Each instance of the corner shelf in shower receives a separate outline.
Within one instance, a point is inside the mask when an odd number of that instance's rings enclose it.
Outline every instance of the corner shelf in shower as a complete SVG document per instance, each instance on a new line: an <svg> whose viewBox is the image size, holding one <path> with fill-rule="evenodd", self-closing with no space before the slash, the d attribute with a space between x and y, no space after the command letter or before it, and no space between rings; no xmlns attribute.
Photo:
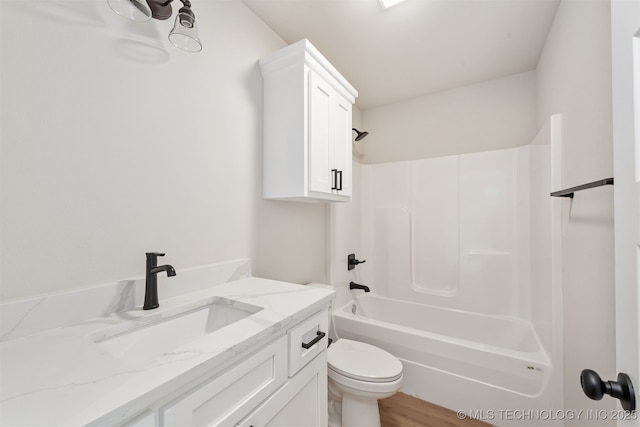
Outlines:
<svg viewBox="0 0 640 427"><path fill-rule="evenodd" d="M599 180L589 183L554 192L550 193L551 196L556 197L563 197L574 198L574 192L606 185L614 185L614 177Z"/></svg>

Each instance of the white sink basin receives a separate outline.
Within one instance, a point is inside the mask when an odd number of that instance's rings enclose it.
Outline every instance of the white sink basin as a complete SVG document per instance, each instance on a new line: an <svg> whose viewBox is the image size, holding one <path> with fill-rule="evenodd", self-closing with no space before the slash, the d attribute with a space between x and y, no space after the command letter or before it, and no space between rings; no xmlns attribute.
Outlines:
<svg viewBox="0 0 640 427"><path fill-rule="evenodd" d="M206 300L197 305L162 313L154 314L129 321L100 332L98 338L94 335L93 340L103 349L127 363L136 365L163 355L173 353L184 345L194 341L243 319L261 310L261 307L220 297L214 297Z"/></svg>

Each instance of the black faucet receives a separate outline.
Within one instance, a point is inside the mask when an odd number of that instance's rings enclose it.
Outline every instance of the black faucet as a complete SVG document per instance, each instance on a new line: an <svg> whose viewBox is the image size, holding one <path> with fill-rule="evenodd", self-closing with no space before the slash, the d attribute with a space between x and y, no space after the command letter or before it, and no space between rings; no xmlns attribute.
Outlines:
<svg viewBox="0 0 640 427"><path fill-rule="evenodd" d="M370 290L368 286L358 284L354 282L350 282L350 290L359 289L363 290L366 292L370 292Z"/></svg>
<svg viewBox="0 0 640 427"><path fill-rule="evenodd" d="M154 252L146 253L146 273L145 294L145 298L143 308L145 310L155 309L155 308L159 307L157 287L157 274L164 271L168 277L176 276L176 272L173 266L167 265L157 266L157 257L165 256L165 253Z"/></svg>

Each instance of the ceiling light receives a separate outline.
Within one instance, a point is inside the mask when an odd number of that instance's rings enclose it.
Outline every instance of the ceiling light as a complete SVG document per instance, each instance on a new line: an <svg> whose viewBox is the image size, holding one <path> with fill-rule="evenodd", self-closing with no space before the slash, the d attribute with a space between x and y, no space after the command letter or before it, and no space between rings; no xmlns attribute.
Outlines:
<svg viewBox="0 0 640 427"><path fill-rule="evenodd" d="M107 2L114 12L123 17L130 20L139 22L146 21L152 18L160 20L165 20L171 17L172 13L171 2L174 0L107 0ZM168 37L171 43L178 48L190 52L198 52L202 50L202 45L199 38L195 16L191 9L191 4L189 0L180 0L183 6L178 12L174 26Z"/></svg>
<svg viewBox="0 0 640 427"><path fill-rule="evenodd" d="M388 9L389 8L405 1L407 0L379 0L380 3L384 9Z"/></svg>

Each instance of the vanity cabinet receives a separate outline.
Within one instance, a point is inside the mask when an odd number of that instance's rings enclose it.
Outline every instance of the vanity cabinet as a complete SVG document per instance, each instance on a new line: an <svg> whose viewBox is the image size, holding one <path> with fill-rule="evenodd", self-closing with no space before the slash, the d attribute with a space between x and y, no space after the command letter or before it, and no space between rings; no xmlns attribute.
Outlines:
<svg viewBox="0 0 640 427"><path fill-rule="evenodd" d="M286 426L309 427L326 427L328 422L327 393L327 361L326 350L292 378L281 388L237 425L241 427L281 427Z"/></svg>
<svg viewBox="0 0 640 427"><path fill-rule="evenodd" d="M241 362L219 375L212 378L193 390L164 406L160 411L163 426L192 426L233 425L287 381L287 337L281 337Z"/></svg>
<svg viewBox="0 0 640 427"><path fill-rule="evenodd" d="M352 141L352 107L358 93L306 38L260 60L264 85L264 132L263 151L264 183L263 194L265 198L301 201L349 201L351 196Z"/></svg>
<svg viewBox="0 0 640 427"><path fill-rule="evenodd" d="M225 368L196 385L181 388L119 426L126 427L244 426L249 427L275 426L326 427L328 418L327 399L327 349L328 313L325 309L300 322L258 348L240 355Z"/></svg>
<svg viewBox="0 0 640 427"><path fill-rule="evenodd" d="M289 380L277 392L272 395L237 425L243 427L279 427L286 426L309 427L326 427L328 422L327 369L327 345L328 315L327 311L322 311L288 331L289 352L288 357L289 362L288 366Z"/></svg>

